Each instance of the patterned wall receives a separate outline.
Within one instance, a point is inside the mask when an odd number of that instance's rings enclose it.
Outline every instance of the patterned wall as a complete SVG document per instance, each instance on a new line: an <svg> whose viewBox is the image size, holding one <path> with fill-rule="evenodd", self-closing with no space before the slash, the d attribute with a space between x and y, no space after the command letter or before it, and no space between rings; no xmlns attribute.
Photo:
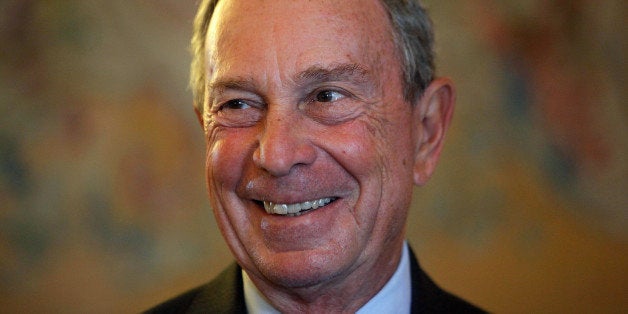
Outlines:
<svg viewBox="0 0 628 314"><path fill-rule="evenodd" d="M231 259L216 228L206 199L203 175L203 138L191 108L191 93L186 89L189 58L187 44L196 1L7 0L0 3L0 308L12 312L136 312L175 293L210 279ZM458 107L441 164L431 184L417 190L409 223L409 238L427 269L441 284L495 312L619 312L628 308L625 295L628 288L628 152L626 92L626 4L619 0L592 1L542 0L471 0L467 1L427 1L437 25L439 73L453 77L458 87Z"/></svg>

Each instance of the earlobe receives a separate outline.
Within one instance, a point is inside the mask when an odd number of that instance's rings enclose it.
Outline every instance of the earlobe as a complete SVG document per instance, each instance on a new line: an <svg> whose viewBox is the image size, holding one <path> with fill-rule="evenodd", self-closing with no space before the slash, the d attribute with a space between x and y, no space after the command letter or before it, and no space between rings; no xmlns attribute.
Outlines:
<svg viewBox="0 0 628 314"><path fill-rule="evenodd" d="M415 184L421 186L427 183L433 173L438 162L443 145L444 136L450 124L452 118L455 105L455 91L452 80L446 78L436 78L428 87L415 105L415 118L417 122L417 128L415 160L413 172Z"/></svg>

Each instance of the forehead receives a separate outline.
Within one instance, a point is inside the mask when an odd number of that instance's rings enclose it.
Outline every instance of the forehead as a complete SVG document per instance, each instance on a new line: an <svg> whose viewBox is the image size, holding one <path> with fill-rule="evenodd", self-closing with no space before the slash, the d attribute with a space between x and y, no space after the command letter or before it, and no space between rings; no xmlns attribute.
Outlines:
<svg viewBox="0 0 628 314"><path fill-rule="evenodd" d="M221 0L215 10L208 30L206 51L210 67L218 66L217 71L226 69L235 70L242 66L248 67L249 72L253 64L256 68L272 68L280 72L292 67L305 68L314 64L322 65L334 63L362 63L366 68L376 67L386 59L396 59L390 24L386 11L379 0L248 0L244 1L232 0Z"/></svg>

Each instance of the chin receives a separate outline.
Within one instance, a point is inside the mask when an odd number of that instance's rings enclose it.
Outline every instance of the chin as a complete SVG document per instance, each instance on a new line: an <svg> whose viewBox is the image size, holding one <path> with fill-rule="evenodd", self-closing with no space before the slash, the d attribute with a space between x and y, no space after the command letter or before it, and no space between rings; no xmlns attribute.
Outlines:
<svg viewBox="0 0 628 314"><path fill-rule="evenodd" d="M301 252L280 253L274 255L271 259L264 261L259 260L254 264L257 268L266 279L276 285L287 288L304 288L313 287L323 283L333 282L334 278L338 277L349 269L351 264L345 261L342 255L325 253L321 254L314 254L308 251L299 251Z"/></svg>

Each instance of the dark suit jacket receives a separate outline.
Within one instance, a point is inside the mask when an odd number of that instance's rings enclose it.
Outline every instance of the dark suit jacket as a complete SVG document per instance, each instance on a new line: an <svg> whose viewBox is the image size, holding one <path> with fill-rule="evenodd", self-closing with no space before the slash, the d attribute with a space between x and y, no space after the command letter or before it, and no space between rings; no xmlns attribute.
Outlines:
<svg viewBox="0 0 628 314"><path fill-rule="evenodd" d="M244 299L243 284L240 267L234 263L213 280L205 285L198 287L157 306L145 313L173 314L178 313L247 313ZM411 250L410 259L412 282L412 296L411 313L485 313L484 311L461 299L443 290L434 283L420 267L413 252Z"/></svg>

